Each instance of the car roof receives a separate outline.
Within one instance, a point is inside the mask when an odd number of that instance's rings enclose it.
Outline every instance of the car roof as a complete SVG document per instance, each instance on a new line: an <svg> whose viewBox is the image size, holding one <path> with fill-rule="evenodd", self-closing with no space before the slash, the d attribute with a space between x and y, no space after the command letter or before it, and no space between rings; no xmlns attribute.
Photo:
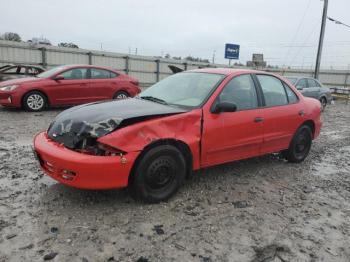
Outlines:
<svg viewBox="0 0 350 262"><path fill-rule="evenodd" d="M108 67L99 66L83 64L72 64L68 65L62 65L60 66L66 69L82 67L89 68L94 68L103 69L111 71L118 72L118 70Z"/></svg>
<svg viewBox="0 0 350 262"><path fill-rule="evenodd" d="M268 72L264 71L260 71L251 69L242 69L224 68L201 68L203 69L199 69L189 70L185 72L200 72L204 73L221 74L228 76L228 75L232 75L246 73L252 73L256 74L260 73L274 75L273 73Z"/></svg>

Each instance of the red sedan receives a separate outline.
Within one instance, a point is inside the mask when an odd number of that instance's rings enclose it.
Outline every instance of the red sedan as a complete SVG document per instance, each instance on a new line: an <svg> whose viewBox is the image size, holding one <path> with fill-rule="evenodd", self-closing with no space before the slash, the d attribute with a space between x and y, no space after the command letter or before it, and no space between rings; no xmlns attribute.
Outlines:
<svg viewBox="0 0 350 262"><path fill-rule="evenodd" d="M72 65L70 66L59 66L51 69L40 74L35 77L30 77L5 81L0 83L0 105L7 107L22 107L29 111L39 111L48 106L60 106L75 105L107 99L133 97L141 91L138 86L138 80L111 69L86 65Z"/></svg>
<svg viewBox="0 0 350 262"><path fill-rule="evenodd" d="M264 72L249 70L215 69L201 69L175 74L161 81L144 91L136 98L79 106L63 112L54 120L47 131L38 134L34 140L35 151L44 172L61 183L78 188L93 189L103 189L129 187L134 196L150 202L162 201L173 195L191 172L203 168L228 162L277 152L281 152L290 162L301 162L307 157L313 140L319 135L321 126L321 106L318 100L304 97L282 77Z"/></svg>

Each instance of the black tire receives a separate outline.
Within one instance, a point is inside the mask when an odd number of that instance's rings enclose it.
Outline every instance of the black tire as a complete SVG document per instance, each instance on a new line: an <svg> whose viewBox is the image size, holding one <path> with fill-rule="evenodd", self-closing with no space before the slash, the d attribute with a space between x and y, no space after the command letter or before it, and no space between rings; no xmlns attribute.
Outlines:
<svg viewBox="0 0 350 262"><path fill-rule="evenodd" d="M320 101L321 105L321 111L324 111L327 105L327 99L325 97L321 97L319 101Z"/></svg>
<svg viewBox="0 0 350 262"><path fill-rule="evenodd" d="M126 92L124 91L119 91L114 94L113 99L125 99L131 96Z"/></svg>
<svg viewBox="0 0 350 262"><path fill-rule="evenodd" d="M172 195L176 193L185 180L186 172L186 162L181 152L176 147L169 145L161 145L151 149L147 152L145 154L135 167L132 179L131 179L129 187L131 194L135 199L139 199L149 203L157 203L169 199Z"/></svg>
<svg viewBox="0 0 350 262"><path fill-rule="evenodd" d="M290 162L295 163L299 163L303 161L308 155L311 148L312 142L312 132L310 127L306 125L302 125L296 132L294 136L288 149L282 152L282 153L286 159Z"/></svg>
<svg viewBox="0 0 350 262"><path fill-rule="evenodd" d="M47 100L46 96L42 93L38 91L31 91L24 95L22 103L25 110L28 111L36 112L41 111L47 106Z"/></svg>

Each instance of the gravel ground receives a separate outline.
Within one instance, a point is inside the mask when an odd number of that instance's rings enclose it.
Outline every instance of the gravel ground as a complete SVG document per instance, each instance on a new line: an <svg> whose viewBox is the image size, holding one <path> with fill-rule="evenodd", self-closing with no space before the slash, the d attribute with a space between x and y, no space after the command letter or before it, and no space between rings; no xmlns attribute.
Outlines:
<svg viewBox="0 0 350 262"><path fill-rule="evenodd" d="M39 113L29 113L18 110L8 110L0 107L0 261L143 261L350 261L350 106L339 102L333 106L329 106L323 116L324 124L321 135L314 143L309 157L301 164L290 164L273 155L223 165L198 172L172 199L165 203L149 205L133 201L128 195L126 190L94 191L78 190L61 185L43 175L32 155L31 146L33 135L48 127L49 123L61 110L51 110Z"/></svg>

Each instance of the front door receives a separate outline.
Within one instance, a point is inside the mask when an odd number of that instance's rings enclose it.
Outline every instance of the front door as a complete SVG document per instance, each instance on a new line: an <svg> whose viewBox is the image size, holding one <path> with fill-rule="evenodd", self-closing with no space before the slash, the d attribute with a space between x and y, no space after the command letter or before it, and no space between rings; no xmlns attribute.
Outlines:
<svg viewBox="0 0 350 262"><path fill-rule="evenodd" d="M214 103L221 101L225 101L233 103L237 105L237 111L233 112L229 112L213 113L209 110L203 112L202 152L201 159L202 167L208 166L259 155L261 145L263 141L263 122L261 122L261 118L257 94L254 82L250 74L245 74L234 77L231 81L230 80L219 95Z"/></svg>
<svg viewBox="0 0 350 262"><path fill-rule="evenodd" d="M85 103L90 101L89 88L89 80L87 76L87 68L73 68L75 69L70 69L66 71L59 74L65 78L61 80L53 80L48 92L50 92L50 97L52 97L53 103L57 105L69 105L80 104Z"/></svg>

